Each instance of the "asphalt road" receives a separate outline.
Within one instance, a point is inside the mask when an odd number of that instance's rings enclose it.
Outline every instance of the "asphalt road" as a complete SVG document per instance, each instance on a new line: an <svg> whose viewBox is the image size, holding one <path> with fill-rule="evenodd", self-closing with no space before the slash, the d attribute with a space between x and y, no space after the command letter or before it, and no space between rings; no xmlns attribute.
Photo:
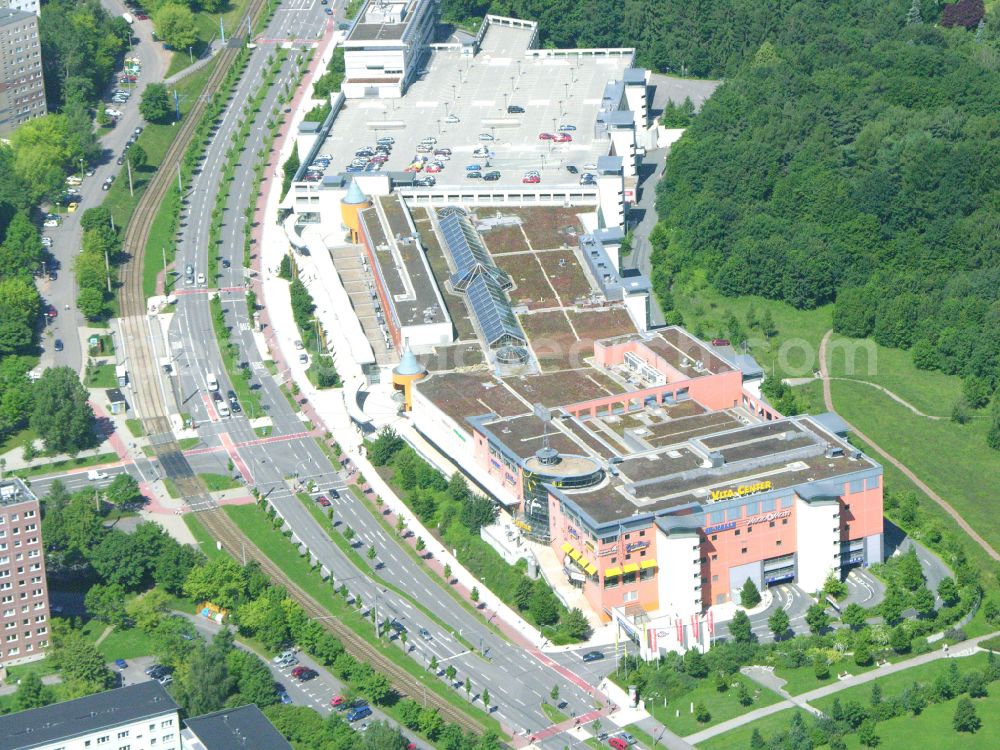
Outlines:
<svg viewBox="0 0 1000 750"><path fill-rule="evenodd" d="M128 103L115 107L124 113L118 124L101 138L103 153L99 164L91 165L96 174L85 178L76 191L83 197L77 212L64 214L60 227L43 228L43 235L53 238L52 254L57 275L54 281L42 276L37 283L44 302L57 307L58 317L46 325L40 367L67 366L79 372L84 360L81 338L87 323L76 307L77 286L72 269L73 260L80 250L83 231L79 223L85 208L99 205L105 195L100 186L108 176L117 176L121 169L115 162L135 127L145 124L138 110L142 90L147 83L161 81L166 71L167 61L151 38L152 25L148 22L137 22L133 28L133 46L130 55L140 59L142 72L138 82L132 85L133 94ZM116 0L104 0L104 6L116 16L125 10ZM52 345L56 338L63 342L63 351L57 353Z"/></svg>

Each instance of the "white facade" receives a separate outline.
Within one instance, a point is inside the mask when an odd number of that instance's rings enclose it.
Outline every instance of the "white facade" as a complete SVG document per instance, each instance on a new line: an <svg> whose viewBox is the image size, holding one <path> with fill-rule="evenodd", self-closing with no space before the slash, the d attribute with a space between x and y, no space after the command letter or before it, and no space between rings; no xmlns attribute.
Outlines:
<svg viewBox="0 0 1000 750"><path fill-rule="evenodd" d="M670 571L669 575L657 575L659 611L684 619L700 613L702 609L700 549L700 541L697 532L689 534L675 533L668 536L657 527L656 532L656 546L660 571Z"/></svg>
<svg viewBox="0 0 1000 750"><path fill-rule="evenodd" d="M131 750L180 750L181 746L179 714L175 708L158 715L119 724L110 724L98 730L70 738L63 738L42 744L27 744L22 746L31 750L95 750L100 747L115 750L127 747Z"/></svg>
<svg viewBox="0 0 1000 750"><path fill-rule="evenodd" d="M796 537L801 540L805 539L810 540L809 544L799 545L797 552L797 584L806 591L815 591L821 589L828 574L839 567L840 539L839 501L818 501L808 502L796 497Z"/></svg>
<svg viewBox="0 0 1000 750"><path fill-rule="evenodd" d="M368 0L344 44L345 56L345 77L341 89L348 99L365 98L402 98L408 84L420 72L414 68L432 38L435 26L435 4L433 0Z"/></svg>
<svg viewBox="0 0 1000 750"><path fill-rule="evenodd" d="M40 15L40 0L0 0L0 8L9 8Z"/></svg>

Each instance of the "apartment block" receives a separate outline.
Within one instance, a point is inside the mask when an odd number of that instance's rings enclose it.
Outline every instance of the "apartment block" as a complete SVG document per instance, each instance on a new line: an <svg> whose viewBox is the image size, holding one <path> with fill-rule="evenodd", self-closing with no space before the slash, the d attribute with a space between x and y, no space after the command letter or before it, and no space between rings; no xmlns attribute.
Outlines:
<svg viewBox="0 0 1000 750"><path fill-rule="evenodd" d="M49 643L49 608L41 530L41 517L39 501L18 477L0 480L0 666L10 666L43 658Z"/></svg>
<svg viewBox="0 0 1000 750"><path fill-rule="evenodd" d="M11 8L0 8L0 136L7 135L26 120L43 115L47 112L44 87L41 50L38 29L38 17L33 13Z"/></svg>

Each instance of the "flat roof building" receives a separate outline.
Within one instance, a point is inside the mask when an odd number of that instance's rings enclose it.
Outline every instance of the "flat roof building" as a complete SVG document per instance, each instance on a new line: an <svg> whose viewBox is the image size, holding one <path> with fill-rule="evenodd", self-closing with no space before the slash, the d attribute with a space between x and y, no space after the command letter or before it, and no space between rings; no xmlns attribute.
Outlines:
<svg viewBox="0 0 1000 750"><path fill-rule="evenodd" d="M69 701L7 715L0 716L0 750L92 750L101 747L117 750L127 746L131 750L181 750L178 706L159 682L151 680Z"/></svg>
<svg viewBox="0 0 1000 750"><path fill-rule="evenodd" d="M759 588L792 581L811 591L821 588L827 575L883 560L882 467L847 442L844 424L834 415L784 417L757 395L761 369L747 357L740 364L677 326L650 333L625 335L596 341L586 367L548 374L507 378L471 373L436 374L414 385L413 414L416 427L513 513L515 522L528 536L550 546L562 564L567 583L577 587L602 619L618 619L649 656L706 644L709 608L732 601L748 578ZM668 621L671 634L656 645L636 622L654 623Z"/></svg>
<svg viewBox="0 0 1000 750"><path fill-rule="evenodd" d="M246 750L250 748L259 748L269 750L292 750L292 747L256 705L251 704L232 709L227 709L197 717L184 720L185 727L181 732L182 750Z"/></svg>
<svg viewBox="0 0 1000 750"><path fill-rule="evenodd" d="M50 615L41 529L41 517L39 501L19 477L0 479L0 631L5 636L0 648L0 665L9 666L42 659L49 644L49 619Z"/></svg>
<svg viewBox="0 0 1000 750"><path fill-rule="evenodd" d="M38 16L33 12L8 8L0 8L0 135L7 135L26 120L46 114L47 110L45 97L41 50L38 29Z"/></svg>

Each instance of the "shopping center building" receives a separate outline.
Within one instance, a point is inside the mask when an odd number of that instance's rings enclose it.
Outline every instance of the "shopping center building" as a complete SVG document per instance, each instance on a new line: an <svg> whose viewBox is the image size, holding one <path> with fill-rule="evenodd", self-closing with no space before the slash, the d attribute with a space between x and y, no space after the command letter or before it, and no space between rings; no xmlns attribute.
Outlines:
<svg viewBox="0 0 1000 750"><path fill-rule="evenodd" d="M833 414L784 418L758 395L759 372L748 378L733 355L696 339L679 327L595 341L588 369L509 379L457 373L433 376L415 385L413 417L419 430L461 465L474 464L470 476L511 510L525 534L550 546L562 561L563 573L602 618L620 620L625 627L644 631L640 637L652 651L703 643L710 635L709 607L734 601L747 578L760 588L790 581L811 592L820 589L828 574L883 561L882 467L846 442L846 425Z"/></svg>

